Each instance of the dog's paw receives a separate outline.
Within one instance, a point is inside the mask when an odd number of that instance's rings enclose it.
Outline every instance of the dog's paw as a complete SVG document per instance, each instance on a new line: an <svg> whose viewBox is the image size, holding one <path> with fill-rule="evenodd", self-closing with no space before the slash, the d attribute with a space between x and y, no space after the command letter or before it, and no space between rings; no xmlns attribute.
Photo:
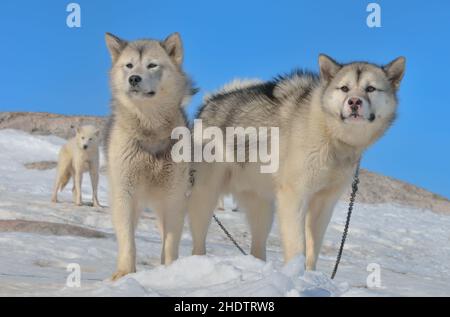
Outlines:
<svg viewBox="0 0 450 317"><path fill-rule="evenodd" d="M128 274L132 273L134 272L130 272L122 270L119 270L115 272L111 277L111 281L116 281Z"/></svg>

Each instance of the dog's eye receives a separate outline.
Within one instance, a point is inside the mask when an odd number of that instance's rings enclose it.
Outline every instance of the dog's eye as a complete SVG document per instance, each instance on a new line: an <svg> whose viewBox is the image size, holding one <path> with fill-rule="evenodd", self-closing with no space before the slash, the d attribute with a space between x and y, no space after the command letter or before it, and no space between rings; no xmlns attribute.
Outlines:
<svg viewBox="0 0 450 317"><path fill-rule="evenodd" d="M368 86L366 89L366 92L370 93L375 91L376 89L376 88L372 86Z"/></svg>
<svg viewBox="0 0 450 317"><path fill-rule="evenodd" d="M127 65L126 63L126 67L131 69L132 67L133 69L133 64L132 63L128 63Z"/></svg>
<svg viewBox="0 0 450 317"><path fill-rule="evenodd" d="M343 86L340 88L341 90L342 91L345 93L349 92L349 88L347 86Z"/></svg>
<svg viewBox="0 0 450 317"><path fill-rule="evenodd" d="M149 63L151 64L148 64L147 68L149 69L156 68L158 65L154 63Z"/></svg>
<svg viewBox="0 0 450 317"><path fill-rule="evenodd" d="M84 138L86 137L81 137L82 140L86 139Z"/></svg>
<svg viewBox="0 0 450 317"><path fill-rule="evenodd" d="M92 141L92 138L89 138L89 141Z"/></svg>

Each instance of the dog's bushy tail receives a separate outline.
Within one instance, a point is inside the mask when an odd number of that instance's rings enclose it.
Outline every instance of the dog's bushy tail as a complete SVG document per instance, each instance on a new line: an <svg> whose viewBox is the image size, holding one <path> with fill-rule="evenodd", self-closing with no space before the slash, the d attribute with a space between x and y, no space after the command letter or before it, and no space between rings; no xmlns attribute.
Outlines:
<svg viewBox="0 0 450 317"><path fill-rule="evenodd" d="M65 187L69 181L71 177L70 169L68 168L66 168L61 175L61 179L60 184L59 191L62 191Z"/></svg>
<svg viewBox="0 0 450 317"><path fill-rule="evenodd" d="M58 177L59 191L62 191L65 187L69 181L72 175L71 170L72 159L71 155L66 148L67 147L63 147L60 152L59 156L57 170L58 168Z"/></svg>

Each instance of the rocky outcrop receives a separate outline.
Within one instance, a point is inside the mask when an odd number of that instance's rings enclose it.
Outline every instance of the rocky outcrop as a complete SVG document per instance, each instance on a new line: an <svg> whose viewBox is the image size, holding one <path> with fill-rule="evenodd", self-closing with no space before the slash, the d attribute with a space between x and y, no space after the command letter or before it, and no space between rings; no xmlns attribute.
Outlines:
<svg viewBox="0 0 450 317"><path fill-rule="evenodd" d="M40 161L36 162L26 163L23 165L28 169L42 170L46 170L56 168L57 164L57 162L55 161Z"/></svg>
<svg viewBox="0 0 450 317"><path fill-rule="evenodd" d="M410 206L421 209L428 209L440 213L450 213L450 201L446 198L405 182L389 177L378 174L365 170L361 170L359 189L356 201L371 204L390 203L394 203L402 205ZM350 193L350 187L341 199L348 200Z"/></svg>
<svg viewBox="0 0 450 317"><path fill-rule="evenodd" d="M106 122L106 117L86 116L70 116L48 113L12 112L0 112L0 129L18 129L32 134L47 135L55 135L67 139L71 137L75 134L75 128L79 126L90 124L97 126L102 132Z"/></svg>
<svg viewBox="0 0 450 317"><path fill-rule="evenodd" d="M56 223L40 221L16 220L0 220L0 232L15 232L32 233L46 235L69 236L74 236L90 238L105 238L108 236L104 233L99 231L68 224Z"/></svg>

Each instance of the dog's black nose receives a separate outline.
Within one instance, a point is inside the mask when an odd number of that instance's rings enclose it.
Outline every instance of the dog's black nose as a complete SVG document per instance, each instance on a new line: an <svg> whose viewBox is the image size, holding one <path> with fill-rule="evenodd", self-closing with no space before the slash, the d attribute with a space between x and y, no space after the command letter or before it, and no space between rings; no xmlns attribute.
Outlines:
<svg viewBox="0 0 450 317"><path fill-rule="evenodd" d="M83 149L87 149L88 147L88 145L84 145L83 148Z"/></svg>
<svg viewBox="0 0 450 317"><path fill-rule="evenodd" d="M350 108L352 111L353 112L357 112L359 108L358 105L354 104L353 103L350 107Z"/></svg>
<svg viewBox="0 0 450 317"><path fill-rule="evenodd" d="M362 105L362 99L355 97L348 99L348 105L349 105L352 112L357 112Z"/></svg>
<svg viewBox="0 0 450 317"><path fill-rule="evenodd" d="M359 98L355 97L348 99L348 104L351 106L355 105L356 106L361 106L362 104L362 100Z"/></svg>
<svg viewBox="0 0 450 317"><path fill-rule="evenodd" d="M129 81L130 85L134 87L135 86L143 79L139 76L137 75L133 75L129 77Z"/></svg>

